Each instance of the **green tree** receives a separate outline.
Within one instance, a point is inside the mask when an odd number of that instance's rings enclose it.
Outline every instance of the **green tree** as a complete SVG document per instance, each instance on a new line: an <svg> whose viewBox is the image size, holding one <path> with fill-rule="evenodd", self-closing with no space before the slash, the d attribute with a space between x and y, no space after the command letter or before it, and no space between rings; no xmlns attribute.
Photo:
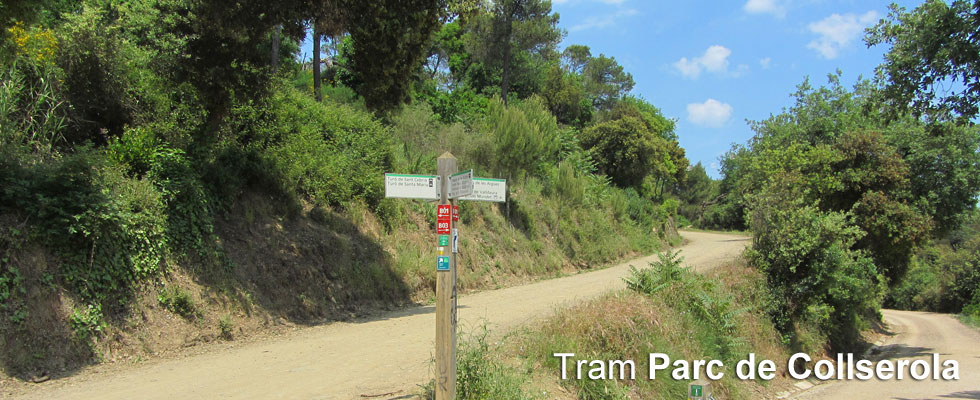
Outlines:
<svg viewBox="0 0 980 400"><path fill-rule="evenodd" d="M559 123L581 127L592 118L592 104L586 94L584 85L581 76L567 71L557 65L552 65L548 70L541 94L551 111L556 117Z"/></svg>
<svg viewBox="0 0 980 400"><path fill-rule="evenodd" d="M718 183L710 178L702 164L698 162L687 171L683 184L679 185L676 191L677 196L681 203L679 210L680 214L700 227L702 226L704 216L708 206L714 205L717 201Z"/></svg>
<svg viewBox="0 0 980 400"><path fill-rule="evenodd" d="M439 28L440 16L447 11L445 0L387 0L380 3L374 2L352 1L348 9L351 26L349 30L353 43L354 50L350 57L351 86L363 97L368 108L377 111L390 110L408 100L411 78L421 66L427 54L432 34Z"/></svg>
<svg viewBox="0 0 980 400"><path fill-rule="evenodd" d="M583 75L588 61L592 58L590 47L583 45L577 45L573 44L568 46L562 53L561 57L564 67L569 71L575 74Z"/></svg>
<svg viewBox="0 0 980 400"><path fill-rule="evenodd" d="M682 182L688 163L684 151L676 141L675 122L664 117L657 108L638 98L628 97L618 102L611 110L601 115L598 123L585 129L582 133L582 145L595 152L599 169L610 177L615 184L624 187L640 188L649 177L652 186L649 195L660 197L668 187Z"/></svg>
<svg viewBox="0 0 980 400"><path fill-rule="evenodd" d="M924 242L933 227L931 215L916 205L921 203L911 190L912 182L924 184L923 177L911 176L908 162L890 141L890 137L904 135L913 129L923 129L922 124L906 118L906 124L889 123L868 112L866 106L873 98L874 90L865 81L851 91L840 86L839 75L830 75L828 86L815 89L806 81L798 87L795 105L785 112L751 124L757 134L745 149L734 154L738 157L736 175L736 192L747 207L752 208L751 195L766 191L774 178L783 175L795 177L791 182L799 187L795 192L808 204L814 204L823 211L844 213L865 233L856 243L855 248L869 251L879 270L891 281L903 275L914 248Z"/></svg>
<svg viewBox="0 0 980 400"><path fill-rule="evenodd" d="M612 108L614 104L629 92L635 84L631 74L624 71L623 67L616 62L615 58L600 54L600 57L589 58L584 67L583 72L587 91L596 110L607 110Z"/></svg>
<svg viewBox="0 0 980 400"><path fill-rule="evenodd" d="M509 93L515 76L534 73L535 61L544 59L553 58L556 46L563 36L563 32L557 27L558 15L552 13L551 2L547 0L499 0L491 3L489 9L474 18L470 27L466 46L467 52L471 54L475 61L490 69L493 74L499 74L499 93L504 102L508 101Z"/></svg>
<svg viewBox="0 0 980 400"><path fill-rule="evenodd" d="M587 128L582 133L582 143L584 147L593 151L600 171L610 177L612 182L622 187L639 187L649 175L662 166L665 160L670 160L669 142L659 135L660 130L673 130L673 123L663 118L658 130L652 130L642 119L632 115L623 115L622 117L602 122Z"/></svg>
<svg viewBox="0 0 980 400"><path fill-rule="evenodd" d="M980 1L956 0L950 3L940 0L929 0L910 12L892 3L888 18L868 30L865 40L868 46L886 44L891 46L885 57L885 62L877 68L878 75L884 83L883 94L889 108L897 112L912 111L916 116L928 115L935 119L957 118L962 122L966 122L977 116L980 102L980 34Z"/></svg>
<svg viewBox="0 0 980 400"><path fill-rule="evenodd" d="M525 173L540 173L542 165L557 162L560 147L559 130L555 118L548 110L543 101L537 97L532 97L507 107L499 97L491 101L488 116L489 128L494 138L498 173L508 177L515 176L522 179Z"/></svg>

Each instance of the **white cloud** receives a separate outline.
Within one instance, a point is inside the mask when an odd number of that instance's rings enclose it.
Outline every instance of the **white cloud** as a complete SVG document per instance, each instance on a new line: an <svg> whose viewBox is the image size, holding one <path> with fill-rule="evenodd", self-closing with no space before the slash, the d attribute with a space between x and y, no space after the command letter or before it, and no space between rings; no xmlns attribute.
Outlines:
<svg viewBox="0 0 980 400"><path fill-rule="evenodd" d="M820 36L808 44L807 48L815 50L826 59L832 59L837 58L841 50L862 34L864 28L875 22L878 18L878 13L873 10L861 15L850 13L842 15L836 13L824 19L807 25L810 31Z"/></svg>
<svg viewBox="0 0 980 400"><path fill-rule="evenodd" d="M760 66L764 69L769 69L771 66L771 57L766 57L764 58L759 60L759 62Z"/></svg>
<svg viewBox="0 0 980 400"><path fill-rule="evenodd" d="M608 14L599 16L591 16L585 19L585 21L579 24L572 26L568 31L578 31L595 28L602 29L613 25L621 18L636 15L640 12L635 9L625 9L612 14Z"/></svg>
<svg viewBox="0 0 980 400"><path fill-rule="evenodd" d="M710 98L703 103L692 103L687 105L688 120L696 125L716 128L724 125L731 117L733 110L731 105Z"/></svg>
<svg viewBox="0 0 980 400"><path fill-rule="evenodd" d="M708 71L717 72L723 71L727 69L729 63L727 59L732 53L729 49L719 45L713 45L706 50L704 55L700 58L700 62Z"/></svg>
<svg viewBox="0 0 980 400"><path fill-rule="evenodd" d="M689 60L685 57L683 57L672 65L684 76L693 79L697 79L701 71L701 67L697 59Z"/></svg>
<svg viewBox="0 0 980 400"><path fill-rule="evenodd" d="M712 45L706 50L702 56L690 59L683 57L671 65L684 77L692 79L697 79L703 70L709 72L737 77L743 75L748 69L747 65L739 65L735 72L728 72L729 61L728 59L731 54L731 50L723 46L717 45Z"/></svg>
<svg viewBox="0 0 980 400"><path fill-rule="evenodd" d="M786 12L785 7L775 0L748 0L743 7L746 12L754 14L760 14L765 13L773 15L779 18L784 17Z"/></svg>

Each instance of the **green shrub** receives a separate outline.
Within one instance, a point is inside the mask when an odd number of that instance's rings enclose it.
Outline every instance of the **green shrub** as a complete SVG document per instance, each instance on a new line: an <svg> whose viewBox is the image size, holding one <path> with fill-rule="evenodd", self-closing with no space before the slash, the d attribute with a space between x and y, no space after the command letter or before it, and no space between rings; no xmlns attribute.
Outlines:
<svg viewBox="0 0 980 400"><path fill-rule="evenodd" d="M199 312L191 294L181 287L174 286L170 286L161 290L157 296L158 302L161 306L170 311L187 319L193 319L197 317Z"/></svg>
<svg viewBox="0 0 980 400"><path fill-rule="evenodd" d="M70 325L76 336L76 338L82 341L86 341L92 338L96 338L104 333L107 326L103 316L101 306L89 304L86 308L74 310L69 319Z"/></svg>
<svg viewBox="0 0 980 400"><path fill-rule="evenodd" d="M630 289L648 296L661 295L670 306L693 315L694 324L700 327L697 331L697 340L700 345L711 351L712 355L728 364L735 361L745 354L741 351L745 341L738 336L737 315L745 311L744 309L734 309L732 298L718 289L714 283L705 277L681 266L682 259L678 251L658 253L659 260L650 264L651 268L641 270L631 267L630 276L624 279Z"/></svg>
<svg viewBox="0 0 980 400"><path fill-rule="evenodd" d="M213 254L215 237L212 201L204 186L202 179L195 169L192 162L180 150L167 150L156 153L148 176L164 194L167 215L166 228L166 236L174 252L180 256L187 256L192 249L199 257L206 258Z"/></svg>
<svg viewBox="0 0 980 400"><path fill-rule="evenodd" d="M232 340L233 338L234 323L232 322L230 314L227 314L218 320L220 336L224 339L227 340Z"/></svg>
<svg viewBox="0 0 980 400"><path fill-rule="evenodd" d="M518 104L508 106L498 99L491 102L488 117L488 129L492 132L496 154L495 171L499 174L522 179L525 174L540 175L543 166L557 161L560 143L559 138L559 130L555 118L538 97L533 97Z"/></svg>
<svg viewBox="0 0 980 400"><path fill-rule="evenodd" d="M778 329L785 334L791 334L794 322L807 321L814 324L830 338L832 344L839 349L848 349L857 343L860 330L867 326L866 320L880 307L885 281L866 252L852 250L852 246L864 233L858 228L850 224L843 213L823 212L814 207L791 201L787 203L777 195L770 195L760 198L750 215L751 226L754 233L753 247L747 252L753 265L764 271L775 298L783 300L781 306L773 309L773 318Z"/></svg>
<svg viewBox="0 0 980 400"><path fill-rule="evenodd" d="M288 89L275 97L273 106L281 136L273 139L267 154L282 176L283 180L289 189L307 195L319 204L339 205L354 199L363 199L371 205L377 204L383 197L383 174L392 167L392 157L389 131L369 114L353 110L347 106L320 104L306 96Z"/></svg>
<svg viewBox="0 0 980 400"><path fill-rule="evenodd" d="M130 178L120 168L109 165L103 156L81 147L77 153L47 162L24 166L13 159L3 167L11 169L3 177L5 190L0 195L10 211L34 216L41 238L62 259L60 278L87 302L100 303L112 299L121 299L130 295L130 289L141 280L159 273L167 243L164 233L166 221L162 193L147 180Z"/></svg>

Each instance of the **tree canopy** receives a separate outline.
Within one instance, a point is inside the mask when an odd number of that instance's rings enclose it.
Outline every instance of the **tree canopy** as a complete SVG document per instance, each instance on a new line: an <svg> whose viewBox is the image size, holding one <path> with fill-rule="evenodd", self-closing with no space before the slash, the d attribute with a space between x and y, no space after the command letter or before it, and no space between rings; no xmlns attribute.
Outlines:
<svg viewBox="0 0 980 400"><path fill-rule="evenodd" d="M934 119L956 119L968 121L978 115L980 100L980 14L980 1L956 0L949 3L942 0L930 0L911 11L893 4L888 17L869 30L865 40L868 46L886 44L892 46L885 55L885 61L876 69L883 84L883 95L890 110L901 112L910 111L916 115L927 115Z"/></svg>

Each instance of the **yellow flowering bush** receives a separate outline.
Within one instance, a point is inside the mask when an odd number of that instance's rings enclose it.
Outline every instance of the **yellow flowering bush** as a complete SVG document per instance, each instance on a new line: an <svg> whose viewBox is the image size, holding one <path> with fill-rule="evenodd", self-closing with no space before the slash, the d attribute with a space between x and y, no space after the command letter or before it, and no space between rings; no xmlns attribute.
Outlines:
<svg viewBox="0 0 980 400"><path fill-rule="evenodd" d="M26 27L21 21L7 29L15 45L17 54L26 57L39 64L53 64L55 54L58 45L57 40L51 30L37 27Z"/></svg>

